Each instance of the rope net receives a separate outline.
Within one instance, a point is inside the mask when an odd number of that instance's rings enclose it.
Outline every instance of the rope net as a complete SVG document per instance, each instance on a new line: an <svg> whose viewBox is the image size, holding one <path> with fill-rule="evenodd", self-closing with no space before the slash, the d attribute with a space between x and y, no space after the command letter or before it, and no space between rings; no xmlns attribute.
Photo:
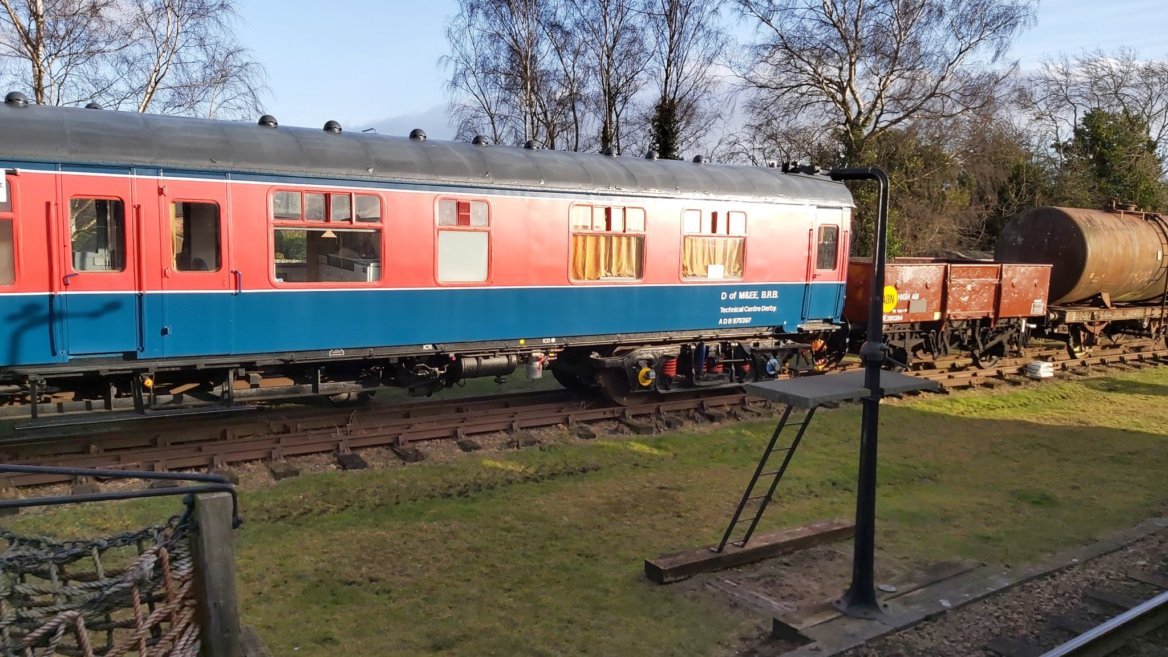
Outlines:
<svg viewBox="0 0 1168 657"><path fill-rule="evenodd" d="M4 657L118 657L125 654L143 657L197 657L200 649L191 552L191 520L188 514L155 526L102 539L70 541L19 535L0 528L0 540L7 543L0 555L0 654Z"/></svg>

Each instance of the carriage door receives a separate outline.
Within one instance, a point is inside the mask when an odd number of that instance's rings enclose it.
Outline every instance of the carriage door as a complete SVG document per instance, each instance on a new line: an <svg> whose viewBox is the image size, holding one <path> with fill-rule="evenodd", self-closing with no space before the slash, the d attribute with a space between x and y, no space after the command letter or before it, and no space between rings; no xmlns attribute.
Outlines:
<svg viewBox="0 0 1168 657"><path fill-rule="evenodd" d="M228 233L226 227L227 185L221 182L197 182L165 180L159 188L160 237L162 304L161 322L157 332L164 356L194 356L227 354L232 352L235 278L228 261Z"/></svg>
<svg viewBox="0 0 1168 657"><path fill-rule="evenodd" d="M137 354L142 345L140 300L139 296L141 268L137 261L139 249L138 217L133 205L131 179L125 176L101 175L66 175L61 176L57 215L64 239L58 241L63 256L58 280L54 281L54 291L58 292L65 350L70 356Z"/></svg>
<svg viewBox="0 0 1168 657"><path fill-rule="evenodd" d="M836 208L817 208L815 220L810 237L810 256L811 264L808 280L809 284L805 298L804 316L805 320L833 320L839 313L842 296L841 269L844 259L841 254L843 238L842 227L843 210Z"/></svg>

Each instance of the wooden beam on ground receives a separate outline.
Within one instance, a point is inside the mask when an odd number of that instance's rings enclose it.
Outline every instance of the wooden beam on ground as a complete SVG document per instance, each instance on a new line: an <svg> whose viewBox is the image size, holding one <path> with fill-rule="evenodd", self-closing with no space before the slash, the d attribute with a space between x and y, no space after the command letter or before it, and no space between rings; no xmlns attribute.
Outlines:
<svg viewBox="0 0 1168 657"><path fill-rule="evenodd" d="M824 520L753 537L745 547L728 546L720 553L708 547L644 561L645 575L655 583L663 584L678 581L700 573L709 572L742 565L803 549L853 537L854 523L842 520Z"/></svg>

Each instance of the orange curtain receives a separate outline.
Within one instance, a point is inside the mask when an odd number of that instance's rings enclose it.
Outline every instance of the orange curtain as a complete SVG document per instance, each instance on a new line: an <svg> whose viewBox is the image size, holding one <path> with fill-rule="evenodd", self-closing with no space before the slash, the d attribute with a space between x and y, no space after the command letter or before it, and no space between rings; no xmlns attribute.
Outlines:
<svg viewBox="0 0 1168 657"><path fill-rule="evenodd" d="M643 237L638 235L574 234L572 238L572 279L577 280L598 280L604 278L640 278L642 274L642 255Z"/></svg>
<svg viewBox="0 0 1168 657"><path fill-rule="evenodd" d="M723 269L723 278L742 278L744 271L744 238L738 237L687 236L684 240L682 259L683 276L689 278L708 278L709 265L721 265Z"/></svg>

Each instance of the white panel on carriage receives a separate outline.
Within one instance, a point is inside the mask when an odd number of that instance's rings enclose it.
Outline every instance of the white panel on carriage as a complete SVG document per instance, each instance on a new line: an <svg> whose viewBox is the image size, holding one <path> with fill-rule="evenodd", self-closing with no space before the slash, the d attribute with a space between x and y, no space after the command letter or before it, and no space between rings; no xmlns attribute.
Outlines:
<svg viewBox="0 0 1168 657"><path fill-rule="evenodd" d="M445 230L438 233L438 281L443 282L481 282L487 279L488 267L489 233L482 231L457 231Z"/></svg>

